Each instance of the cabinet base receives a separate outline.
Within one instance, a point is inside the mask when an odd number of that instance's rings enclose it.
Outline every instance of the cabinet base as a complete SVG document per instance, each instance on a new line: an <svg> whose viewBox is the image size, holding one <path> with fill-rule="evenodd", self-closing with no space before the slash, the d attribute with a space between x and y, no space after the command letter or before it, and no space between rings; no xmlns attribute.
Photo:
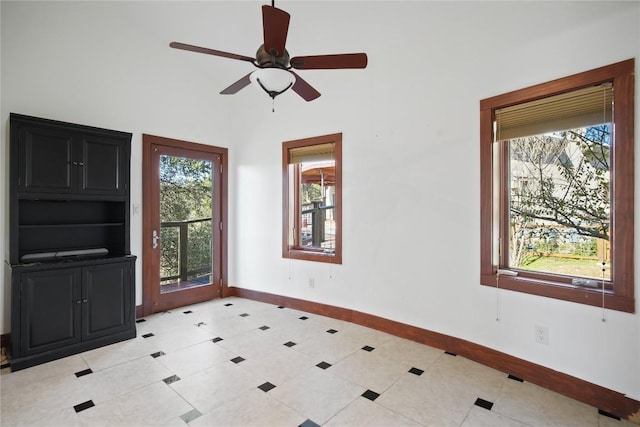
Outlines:
<svg viewBox="0 0 640 427"><path fill-rule="evenodd" d="M31 355L15 358L10 358L11 368L12 372L18 371L23 369L69 356L108 345L134 338L137 336L135 327L131 330L99 338L89 341L66 346L62 348Z"/></svg>

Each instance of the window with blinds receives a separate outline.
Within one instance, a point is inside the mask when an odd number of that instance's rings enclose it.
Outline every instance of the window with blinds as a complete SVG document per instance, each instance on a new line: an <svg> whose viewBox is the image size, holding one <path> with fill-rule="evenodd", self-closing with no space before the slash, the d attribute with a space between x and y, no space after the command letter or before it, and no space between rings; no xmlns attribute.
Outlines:
<svg viewBox="0 0 640 427"><path fill-rule="evenodd" d="M481 145L481 284L582 303L631 312L635 308L633 279L634 159L634 60L632 59L486 99L480 101Z"/></svg>
<svg viewBox="0 0 640 427"><path fill-rule="evenodd" d="M284 207L283 214L283 257L334 263L341 263L341 133L319 137L283 142L283 151Z"/></svg>

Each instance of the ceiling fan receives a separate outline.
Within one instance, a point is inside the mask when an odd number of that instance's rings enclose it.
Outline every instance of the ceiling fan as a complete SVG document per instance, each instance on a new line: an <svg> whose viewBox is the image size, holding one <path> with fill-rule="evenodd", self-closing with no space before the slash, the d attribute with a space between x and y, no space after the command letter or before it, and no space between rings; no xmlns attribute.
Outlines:
<svg viewBox="0 0 640 427"><path fill-rule="evenodd" d="M363 53L354 53L290 57L285 47L290 19L290 15L286 11L276 8L273 0L271 5L262 5L263 29L263 44L257 49L256 58L177 42L171 42L170 47L178 49L217 56L249 62L259 69L246 75L220 92L226 95L236 93L254 81L273 99L290 88L308 102L320 97L319 92L292 70L329 69L348 69L367 68L367 55Z"/></svg>

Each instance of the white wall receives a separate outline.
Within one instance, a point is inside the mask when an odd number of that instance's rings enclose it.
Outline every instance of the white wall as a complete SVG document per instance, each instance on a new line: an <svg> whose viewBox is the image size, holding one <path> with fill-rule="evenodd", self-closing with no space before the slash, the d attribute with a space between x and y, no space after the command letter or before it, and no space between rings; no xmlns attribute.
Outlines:
<svg viewBox="0 0 640 427"><path fill-rule="evenodd" d="M211 16L227 11L235 19L240 19L248 6L232 7L225 3L61 2L20 2L2 1L2 88L1 110L2 160L0 167L2 209L0 215L4 215L2 235L8 236L7 188L5 184L8 173L8 116L12 112L125 131L133 133L131 164L131 204L142 205L141 173L143 133L226 147L230 146L228 121L230 113L227 104L218 96L220 81L216 74L231 65L222 61L221 68L204 55L192 55L168 48L169 42L188 32L195 42L224 33L232 27L232 23L218 23L210 35ZM141 257L142 215L132 213L131 252ZM2 333L10 331L9 277L4 273ZM142 303L141 259L137 263L137 305ZM8 240L6 237L0 253L2 261L8 259Z"/></svg>
<svg viewBox="0 0 640 427"><path fill-rule="evenodd" d="M141 132L230 147L229 283L234 285L358 310L469 340L575 376L640 399L640 315L607 311L605 323L600 309L507 291L500 291L501 321L496 323L496 290L479 286L479 99L634 57L640 58L640 4L636 2L357 2L281 1L277 5L292 14L287 48L292 55L366 51L370 57L367 70L309 71L299 73L324 95L308 104L291 92L278 97L272 114L270 98L251 87L230 98L216 93L249 71L248 64L167 49L168 41L177 40L252 56L261 39L259 2L14 3L2 1L2 137L5 145L8 112L24 113L133 132L132 203L141 203L140 150ZM333 133L343 132L344 265L339 266L281 259L281 141ZM133 216L132 252L141 256L141 218ZM550 345L534 344L534 324L549 327ZM9 331L7 282L5 278L3 333ZM0 187L0 198L6 207L6 187ZM138 304L142 286L138 262ZM309 277L315 278L315 289L306 287Z"/></svg>

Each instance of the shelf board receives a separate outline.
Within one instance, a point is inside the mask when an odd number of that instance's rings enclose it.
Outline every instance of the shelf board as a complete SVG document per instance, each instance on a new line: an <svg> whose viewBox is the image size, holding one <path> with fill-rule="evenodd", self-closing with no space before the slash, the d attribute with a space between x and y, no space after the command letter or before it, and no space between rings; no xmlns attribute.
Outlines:
<svg viewBox="0 0 640 427"><path fill-rule="evenodd" d="M19 229L33 229L56 228L70 228L107 227L113 227L122 226L125 224L122 222L111 222L107 223L94 223L72 224L37 224L31 225L27 224L19 225Z"/></svg>

